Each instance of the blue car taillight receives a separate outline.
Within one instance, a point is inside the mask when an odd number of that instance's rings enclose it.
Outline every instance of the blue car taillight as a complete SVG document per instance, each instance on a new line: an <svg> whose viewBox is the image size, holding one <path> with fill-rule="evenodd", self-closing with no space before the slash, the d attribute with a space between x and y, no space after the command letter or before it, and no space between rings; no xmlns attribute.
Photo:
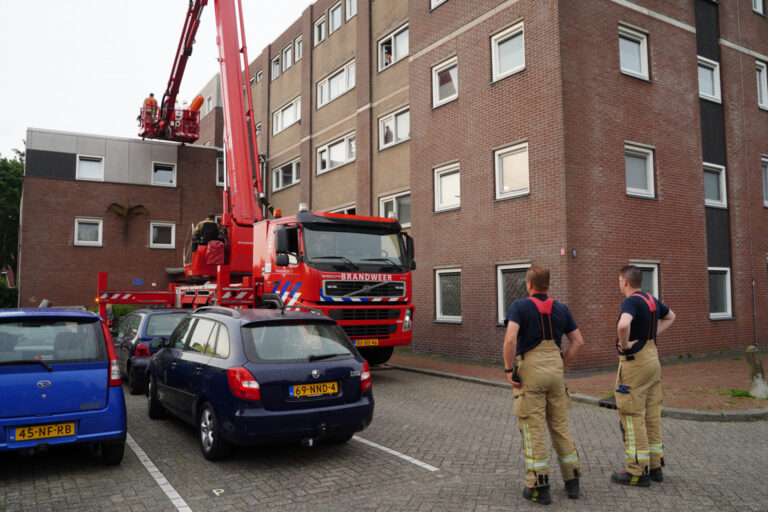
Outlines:
<svg viewBox="0 0 768 512"><path fill-rule="evenodd" d="M227 376L229 385L232 392L235 397L247 400L257 401L261 400L259 384L250 372L246 369L242 367L236 367L227 369Z"/></svg>
<svg viewBox="0 0 768 512"><path fill-rule="evenodd" d="M137 343L134 355L137 357L148 357L151 355L150 351L149 346L147 343L141 342L142 343Z"/></svg>

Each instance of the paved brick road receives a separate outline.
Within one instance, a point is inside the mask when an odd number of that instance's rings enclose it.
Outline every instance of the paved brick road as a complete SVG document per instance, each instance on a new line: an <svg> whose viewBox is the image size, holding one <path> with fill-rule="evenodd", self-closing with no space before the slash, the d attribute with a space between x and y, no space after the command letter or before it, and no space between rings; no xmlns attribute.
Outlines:
<svg viewBox="0 0 768 512"><path fill-rule="evenodd" d="M127 395L130 434L193 511L229 510L375 510L412 511L541 509L521 499L522 463L519 434L511 407L511 393L504 389L390 369L374 371L376 411L373 425L359 436L439 468L436 473L356 440L341 446L320 445L308 450L297 446L241 449L224 462L210 463L200 455L194 428L174 419L153 422L146 417L144 398ZM554 476L554 510L616 511L686 510L768 510L768 494L762 481L768 458L768 426L764 421L748 423L704 423L667 419L663 423L668 463L665 482L648 489L627 489L608 483L609 473L622 465L622 449L615 412L575 403L572 410L572 426L586 473L582 481L582 500L566 500L559 476ZM49 510L170 511L177 510L130 448L119 468L106 468L87 450L68 448L32 457L0 454L0 510ZM226 493L214 498L210 490L224 488Z"/></svg>

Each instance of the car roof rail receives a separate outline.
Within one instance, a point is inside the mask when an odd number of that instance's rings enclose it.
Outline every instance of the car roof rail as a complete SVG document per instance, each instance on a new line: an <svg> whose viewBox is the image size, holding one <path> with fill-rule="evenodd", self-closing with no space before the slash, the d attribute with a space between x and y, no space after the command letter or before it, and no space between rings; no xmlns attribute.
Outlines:
<svg viewBox="0 0 768 512"><path fill-rule="evenodd" d="M236 319L240 319L241 317L240 313L237 310L220 306L203 306L205 307L200 307L194 310L193 313L204 311L208 311L212 312L226 315Z"/></svg>

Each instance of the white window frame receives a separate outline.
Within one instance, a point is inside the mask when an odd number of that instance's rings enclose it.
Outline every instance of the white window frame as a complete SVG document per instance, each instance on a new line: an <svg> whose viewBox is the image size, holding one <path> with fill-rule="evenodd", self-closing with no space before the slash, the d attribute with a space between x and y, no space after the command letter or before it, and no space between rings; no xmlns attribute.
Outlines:
<svg viewBox="0 0 768 512"><path fill-rule="evenodd" d="M212 95L208 95L208 97L206 99L206 113L208 113L212 111L213 109L213 99Z"/></svg>
<svg viewBox="0 0 768 512"><path fill-rule="evenodd" d="M313 35L314 45L316 46L325 40L327 35L326 32L327 28L325 14L316 20L313 26ZM318 34L318 29L321 31Z"/></svg>
<svg viewBox="0 0 768 512"><path fill-rule="evenodd" d="M455 56L432 67L432 106L435 108L448 103L454 101L458 98L459 92L458 58ZM455 83L456 89L456 94L443 99L439 99L439 73L447 70L456 65L456 79Z"/></svg>
<svg viewBox="0 0 768 512"><path fill-rule="evenodd" d="M262 130L262 125L260 122L256 124L255 128L255 132L257 136L261 134Z"/></svg>
<svg viewBox="0 0 768 512"><path fill-rule="evenodd" d="M709 285L709 274L713 273L725 273L726 279L726 311L722 312L710 313L710 319L729 319L733 317L732 312L732 302L731 279L731 271L730 267L708 267L708 287Z"/></svg>
<svg viewBox="0 0 768 512"><path fill-rule="evenodd" d="M340 1L328 9L328 36L340 29L344 23L342 13L342 6ZM337 27L332 27L332 24L335 10L338 10L338 21L339 23Z"/></svg>
<svg viewBox="0 0 768 512"><path fill-rule="evenodd" d="M283 73L292 67L293 60L293 44L289 44L286 48L283 49L281 53L282 63L282 71Z"/></svg>
<svg viewBox="0 0 768 512"><path fill-rule="evenodd" d="M288 188L297 184L300 182L300 158L283 163L272 170L272 192L276 192ZM292 168L292 182L288 184L284 184L282 181L282 168L290 165Z"/></svg>
<svg viewBox="0 0 768 512"><path fill-rule="evenodd" d="M74 217L74 229L73 242L74 246L93 247L102 247L103 243L103 219L90 217ZM95 223L98 224L98 240L95 242L78 240L78 226L79 222L91 224Z"/></svg>
<svg viewBox="0 0 768 512"><path fill-rule="evenodd" d="M443 274L451 274L458 273L460 277L460 283L462 279L462 269L459 267L455 268L435 269L435 312L437 321L455 323L460 323L462 320L462 316L448 315L443 314L442 309L440 276Z"/></svg>
<svg viewBox="0 0 768 512"><path fill-rule="evenodd" d="M697 55L697 78L698 76L698 67L704 67L710 69L713 73L714 95L707 94L701 91L701 86L699 83L699 97L711 101L718 103L722 103L721 95L720 72L720 64L717 62Z"/></svg>
<svg viewBox="0 0 768 512"><path fill-rule="evenodd" d="M303 38L300 34L294 41L294 61L297 62L302 58L303 52Z"/></svg>
<svg viewBox="0 0 768 512"><path fill-rule="evenodd" d="M346 0L345 7L345 16L347 21L348 21L357 14L358 8L358 4L357 0Z"/></svg>
<svg viewBox="0 0 768 512"><path fill-rule="evenodd" d="M411 195L411 190L402 192L382 197L380 197L379 202L379 216L383 216L384 208L384 203L391 201L393 202L393 206L392 210L395 215L395 219L399 221L399 213L397 203L398 198ZM407 228L411 227L411 223L410 222L406 223L401 223L401 228ZM411 219L412 217L412 211L411 213Z"/></svg>
<svg viewBox="0 0 768 512"><path fill-rule="evenodd" d="M496 271L497 294L497 303L498 323L503 324L506 317L507 310L504 307L504 298L503 281L502 279L504 270L526 270L531 267L531 263L521 263L519 264L505 264L496 266L497 272Z"/></svg>
<svg viewBox="0 0 768 512"><path fill-rule="evenodd" d="M224 157L217 157L216 170L216 186L224 186L226 179L226 169L224 165ZM219 169L221 168L223 172L221 174L222 178L223 179L219 180Z"/></svg>
<svg viewBox="0 0 768 512"><path fill-rule="evenodd" d="M154 186L158 186L174 188L177 186L177 167L176 163L157 161L153 161L151 169L151 184ZM171 183L161 182L155 182L155 165L167 166L173 168L173 178Z"/></svg>
<svg viewBox="0 0 768 512"><path fill-rule="evenodd" d="M301 111L301 98L298 97L279 108L272 113L272 134L276 135L281 132L300 121ZM294 118L292 122L288 124L285 124L285 111L289 109L294 109Z"/></svg>
<svg viewBox="0 0 768 512"><path fill-rule="evenodd" d="M625 189L628 196L648 198L655 198L654 154L653 148L631 143L625 142L624 146L625 164L624 168L625 182ZM644 190L643 189L631 188L626 184L626 155L628 152L637 156L642 156L646 157L646 180L648 184L648 189Z"/></svg>
<svg viewBox="0 0 768 512"><path fill-rule="evenodd" d="M349 215L355 215L356 213L356 204L352 204L347 206L333 210L330 210L329 213L337 213ZM355 213L352 213L352 210L355 210Z"/></svg>
<svg viewBox="0 0 768 512"><path fill-rule="evenodd" d="M77 154L77 165L76 178L77 180L94 181L104 181L104 160L105 160L103 156L88 155L82 154ZM80 163L82 159L87 161L94 162L98 161L100 164L100 176L95 178L91 177L85 177L81 176L80 167Z"/></svg>
<svg viewBox="0 0 768 512"><path fill-rule="evenodd" d="M431 0L430 2L430 6L432 10L439 6L440 5L446 2L448 0Z"/></svg>
<svg viewBox="0 0 768 512"><path fill-rule="evenodd" d="M382 150L404 142L410 139L410 109L408 105L407 107L401 109L383 116L379 118L379 149ZM397 118L407 112L409 115L409 132L408 137L402 138L398 137L397 124ZM395 128L393 132L393 137L391 142L387 143L384 142L384 137L385 133L384 128L384 124L388 121L392 121Z"/></svg>
<svg viewBox="0 0 768 512"><path fill-rule="evenodd" d="M354 59L316 83L316 95L317 109L319 109L335 100L354 88L356 84L356 78L354 74L356 71ZM344 89L338 95L331 97L330 80L343 73L344 75Z"/></svg>
<svg viewBox="0 0 768 512"><path fill-rule="evenodd" d="M250 86L253 87L255 83L255 75L251 75L249 81Z"/></svg>
<svg viewBox="0 0 768 512"><path fill-rule="evenodd" d="M765 15L764 2L764 0L752 0L752 7L754 12L759 14L761 15Z"/></svg>
<svg viewBox="0 0 768 512"><path fill-rule="evenodd" d="M151 249L175 249L175 235L176 227L175 223L171 222L150 222L149 239L149 245ZM169 244L155 243L153 240L153 231L155 227L171 227L171 243Z"/></svg>
<svg viewBox="0 0 768 512"><path fill-rule="evenodd" d="M643 270L651 270L653 274L653 286L652 295L657 298L660 298L659 291L659 264L656 262L644 260L629 260L628 263L637 267Z"/></svg>
<svg viewBox="0 0 768 512"><path fill-rule="evenodd" d="M501 165L502 158L508 154L512 153L529 152L528 143L525 142L494 151L495 196L495 200L499 200L516 197L524 196L530 193L530 153L528 156L529 160L528 169L528 185L524 188L505 192L502 190L503 172Z"/></svg>
<svg viewBox="0 0 768 512"><path fill-rule="evenodd" d="M279 55L272 59L270 69L270 81L273 81L280 76L280 57Z"/></svg>
<svg viewBox="0 0 768 512"><path fill-rule="evenodd" d="M515 25L504 30L492 36L491 41L492 67L493 80L494 82L518 73L525 69L525 50L524 23L520 22ZM523 37L523 60L522 64L504 72L500 72L499 51L499 44L504 41L519 36Z"/></svg>
<svg viewBox="0 0 768 512"><path fill-rule="evenodd" d="M713 200L705 198L705 205L712 207L727 208L726 178L726 170L725 166L703 162L703 171L717 172L719 180L720 188L722 199L720 200Z"/></svg>
<svg viewBox="0 0 768 512"><path fill-rule="evenodd" d="M262 70L258 70L256 74L256 83L259 83L263 78L263 74Z"/></svg>
<svg viewBox="0 0 768 512"><path fill-rule="evenodd" d="M434 169L434 207L436 212L450 210L459 208L461 204L460 189L460 180L461 176L459 162L440 167ZM440 179L445 175L449 175L455 173L459 175L459 197L452 202L440 203L441 191L441 183Z"/></svg>
<svg viewBox="0 0 768 512"><path fill-rule="evenodd" d="M397 62L408 56L410 52L410 33L409 36L409 46L404 55L396 55L394 51L395 47L394 43L395 37L404 32L409 31L409 25L406 23L379 40L377 45L378 59L378 71L380 72L390 67ZM385 63L383 47L388 41L389 43L391 51L392 59L387 65Z"/></svg>
<svg viewBox="0 0 768 512"><path fill-rule="evenodd" d="M619 53L620 69L621 73L631 76L648 80L650 79L649 70L648 45L648 36L647 34L620 24L618 30L619 39L624 38L640 43L640 72L621 66L621 51L619 48Z"/></svg>
<svg viewBox="0 0 768 512"><path fill-rule="evenodd" d="M355 132L351 132L339 138L332 140L316 149L316 175L324 174L333 170L344 166L356 160L357 150L355 145L355 153L354 157L350 158L349 149L350 140L355 140ZM344 145L345 153L347 160L340 164L333 167L330 166L330 147L335 145L341 143ZM322 151L326 153L328 159L329 165L326 169L320 170L320 163L321 155Z"/></svg>
<svg viewBox="0 0 768 512"><path fill-rule="evenodd" d="M756 61L756 74L758 94L757 93L758 105L761 109L768 110L768 64L760 61ZM762 101L760 100L762 95Z"/></svg>
<svg viewBox="0 0 768 512"><path fill-rule="evenodd" d="M761 166L762 180L764 200L764 205L767 209L768 207L768 156L761 157Z"/></svg>

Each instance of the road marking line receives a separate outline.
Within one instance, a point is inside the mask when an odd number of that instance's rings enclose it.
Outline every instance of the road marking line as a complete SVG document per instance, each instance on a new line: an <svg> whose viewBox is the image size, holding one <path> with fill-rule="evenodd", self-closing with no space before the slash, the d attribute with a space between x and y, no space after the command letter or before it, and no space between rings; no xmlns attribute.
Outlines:
<svg viewBox="0 0 768 512"><path fill-rule="evenodd" d="M439 468L428 464L409 456L387 447L378 444L355 435L353 439L360 442L381 450L385 452L400 458L418 466L433 472L439 471Z"/></svg>
<svg viewBox="0 0 768 512"><path fill-rule="evenodd" d="M179 512L192 512L192 510L171 484L167 480L146 454L128 433L126 441L128 445L134 452L140 461Z"/></svg>

